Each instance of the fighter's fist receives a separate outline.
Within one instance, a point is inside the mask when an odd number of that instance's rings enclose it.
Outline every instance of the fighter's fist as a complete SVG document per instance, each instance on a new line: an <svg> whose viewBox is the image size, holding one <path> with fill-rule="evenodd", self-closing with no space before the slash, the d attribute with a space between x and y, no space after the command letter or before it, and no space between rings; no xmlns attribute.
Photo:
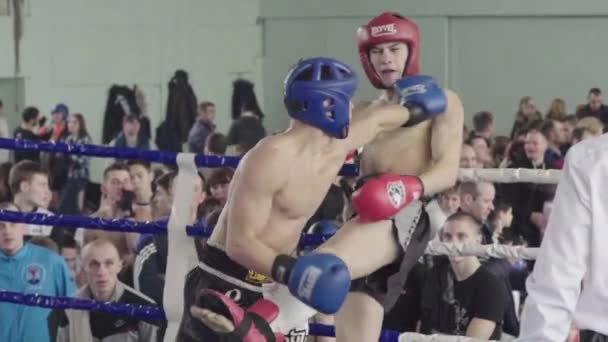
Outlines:
<svg viewBox="0 0 608 342"><path fill-rule="evenodd" d="M310 253L295 259L285 255L281 255L276 258L272 268L273 278L280 283L287 284L290 291L293 295L304 303L321 312L327 314L334 314L339 310L345 300L350 288L351 282L350 272L343 260L332 254Z"/></svg>
<svg viewBox="0 0 608 342"><path fill-rule="evenodd" d="M410 118L405 126L409 126L417 124L423 121L445 112L447 105L447 99L444 92L435 80L430 76L419 75L417 76L411 76L403 78L395 82L394 87L396 91L400 96L400 103L409 109L410 113Z"/></svg>
<svg viewBox="0 0 608 342"><path fill-rule="evenodd" d="M353 205L357 212L361 221L368 222L373 222L391 218L410 203L422 197L424 193L424 188L420 179L415 176L405 176L394 174L384 174L377 177L370 177L365 184L353 193L352 200Z"/></svg>

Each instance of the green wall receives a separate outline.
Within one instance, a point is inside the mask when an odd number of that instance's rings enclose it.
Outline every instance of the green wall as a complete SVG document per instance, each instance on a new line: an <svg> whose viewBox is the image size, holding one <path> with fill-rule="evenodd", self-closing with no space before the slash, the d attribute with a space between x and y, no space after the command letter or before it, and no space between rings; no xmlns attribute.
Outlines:
<svg viewBox="0 0 608 342"><path fill-rule="evenodd" d="M288 120L282 105L282 82L288 67L302 57L321 56L335 57L355 67L362 79L357 98L365 101L377 95L377 91L369 85L360 67L355 44L355 29L382 11L398 11L415 19L420 26L422 43L421 50L422 72L434 76L445 86L453 89L460 94L465 107L467 124L475 111L490 110L496 114L498 132L504 134L510 130L519 99L528 94L535 98L540 109L544 112L554 97L563 97L567 102L569 111L574 111L576 105L584 102L587 90L594 85L606 88L608 76L608 47L604 38L608 29L608 1L591 1L579 2L559 0L515 1L463 0L437 1L396 1L334 0L330 1L260 0L260 14L263 20L263 69L265 110L269 113L268 126L272 129L284 129Z"/></svg>

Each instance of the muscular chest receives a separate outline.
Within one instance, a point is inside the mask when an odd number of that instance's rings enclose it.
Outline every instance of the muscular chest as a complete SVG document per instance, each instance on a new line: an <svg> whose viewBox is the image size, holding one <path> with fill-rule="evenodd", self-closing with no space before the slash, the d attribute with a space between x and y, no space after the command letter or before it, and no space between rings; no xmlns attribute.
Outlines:
<svg viewBox="0 0 608 342"><path fill-rule="evenodd" d="M369 144L364 147L361 164L363 174L382 173L390 172L404 174L418 174L428 167L431 161L431 129L432 121L427 121L419 124L413 127L403 128L380 135Z"/></svg>
<svg viewBox="0 0 608 342"><path fill-rule="evenodd" d="M303 216L308 217L313 214L323 200L329 188L335 179L341 166L340 161L326 158L318 158L320 159L307 161L296 164L289 168L290 171L289 180L286 186L276 199L275 203L281 210L284 215L294 219Z"/></svg>

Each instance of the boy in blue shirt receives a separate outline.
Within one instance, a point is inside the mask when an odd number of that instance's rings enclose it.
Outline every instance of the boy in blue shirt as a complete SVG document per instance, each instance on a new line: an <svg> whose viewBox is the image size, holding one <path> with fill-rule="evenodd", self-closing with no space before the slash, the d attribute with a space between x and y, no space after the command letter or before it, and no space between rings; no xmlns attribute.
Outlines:
<svg viewBox="0 0 608 342"><path fill-rule="evenodd" d="M0 290L32 294L37 294L51 296L71 296L75 293L76 288L69 269L63 258L49 249L24 242L26 224L20 223L0 222ZM0 302L0 341L7 342L43 342L50 341L47 325L47 317L52 309ZM0 209L19 211L13 203L0 203Z"/></svg>

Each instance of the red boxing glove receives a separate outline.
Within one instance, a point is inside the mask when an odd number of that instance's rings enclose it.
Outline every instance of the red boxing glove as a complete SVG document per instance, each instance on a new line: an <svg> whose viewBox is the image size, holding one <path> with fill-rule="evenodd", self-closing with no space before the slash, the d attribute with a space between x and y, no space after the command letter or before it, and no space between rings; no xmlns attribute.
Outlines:
<svg viewBox="0 0 608 342"><path fill-rule="evenodd" d="M237 341L252 342L285 342L285 338L283 334L279 333L273 333L270 324L279 315L279 309L277 305L269 300L263 299L259 300L249 307L246 311L232 300L223 294L214 290L204 289L198 296L196 305L222 315L229 314L228 318L232 321L235 326L235 330L231 333L222 335L233 338Z"/></svg>
<svg viewBox="0 0 608 342"><path fill-rule="evenodd" d="M384 174L377 177L372 177L352 195L352 203L358 214L361 221L368 222L374 222L391 218L410 203L421 198L424 193L424 188L420 178L413 176L405 176L394 174Z"/></svg>

